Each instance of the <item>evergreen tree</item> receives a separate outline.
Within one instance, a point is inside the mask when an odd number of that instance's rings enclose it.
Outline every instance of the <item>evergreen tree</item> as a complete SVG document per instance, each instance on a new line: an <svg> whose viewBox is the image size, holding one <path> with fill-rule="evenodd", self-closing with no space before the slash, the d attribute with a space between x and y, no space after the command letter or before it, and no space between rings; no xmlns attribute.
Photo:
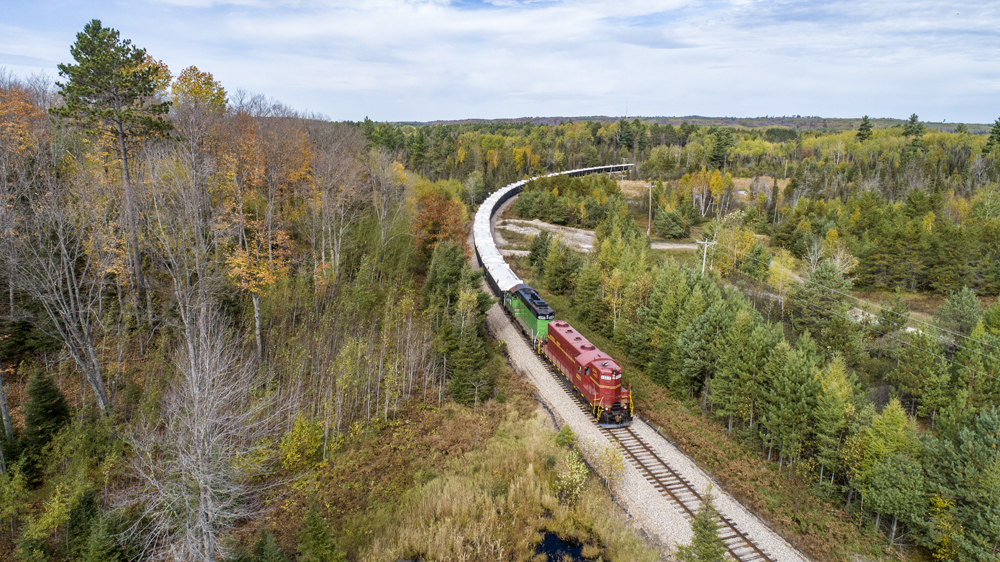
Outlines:
<svg viewBox="0 0 1000 562"><path fill-rule="evenodd" d="M985 332L982 322L979 322L967 338L963 340L955 357L956 372L954 378L957 387L965 389L968 393L968 406L976 410L986 406L1000 403L1000 342L1000 338L995 338Z"/></svg>
<svg viewBox="0 0 1000 562"><path fill-rule="evenodd" d="M925 474L930 492L952 500L954 504L951 514L955 519L950 538L959 560L996 560L996 545L1000 543L1000 502L996 501L1000 479L1000 459L997 452L1000 448L1000 411L994 406L984 410L950 436L928 438L924 456Z"/></svg>
<svg viewBox="0 0 1000 562"><path fill-rule="evenodd" d="M580 268L574 292L573 303L577 317L581 319L586 326L599 331L605 318L603 301L600 297L601 285L601 271L596 259L588 258Z"/></svg>
<svg viewBox="0 0 1000 562"><path fill-rule="evenodd" d="M851 289L851 281L845 278L832 261L823 260L803 282L794 286L790 291L789 298L793 325L798 332L809 331L815 338L821 349L830 348L843 351L849 346L849 338L857 332L848 313L848 294Z"/></svg>
<svg viewBox="0 0 1000 562"><path fill-rule="evenodd" d="M574 285L576 272L579 266L579 260L573 252L553 239L550 244L544 263L544 268L540 268L544 273L545 286L556 295L564 295L571 291Z"/></svg>
<svg viewBox="0 0 1000 562"><path fill-rule="evenodd" d="M942 358L943 349L933 337L922 332L915 332L910 335L905 347L899 358L896 369L889 375L889 379L900 391L913 397L913 404L920 404L916 412L921 415L934 414L940 402L939 390L940 377L948 372ZM924 397L925 390L930 390L930 397ZM910 414L914 413L913 406Z"/></svg>
<svg viewBox="0 0 1000 562"><path fill-rule="evenodd" d="M114 529L108 516L98 515L91 526L82 550L80 558L81 562L117 562L124 559L123 554L113 535Z"/></svg>
<svg viewBox="0 0 1000 562"><path fill-rule="evenodd" d="M674 394L686 391L689 396L693 396L699 391L703 392L702 401L702 409L707 409L709 394L709 380L718 368L724 331L731 318L731 312L724 300L717 300L702 314L696 317L677 338L677 351L681 367L671 385Z"/></svg>
<svg viewBox="0 0 1000 562"><path fill-rule="evenodd" d="M289 559L285 552L280 548L275 540L273 533L269 530L264 530L259 533L258 539L253 550L253 558L254 562L287 562Z"/></svg>
<svg viewBox="0 0 1000 562"><path fill-rule="evenodd" d="M131 40L121 40L118 30L103 27L100 20L93 19L85 27L69 50L77 64L58 64L59 74L66 79L65 83L56 82L63 104L52 109L53 114L79 122L87 131L97 134L110 134L121 166L124 191L123 208L124 228L128 235L132 274L137 287L144 297L146 286L141 267L138 232L139 214L137 209L138 197L132 185L131 174L134 166L130 161L135 142L138 138L165 135L173 126L163 117L169 112L169 103L155 100L161 69L155 65L148 64L146 51L131 44Z"/></svg>
<svg viewBox="0 0 1000 562"><path fill-rule="evenodd" d="M1000 337L1000 300L997 300L992 307L985 312L982 318L983 326L986 332L991 335L996 337Z"/></svg>
<svg viewBox="0 0 1000 562"><path fill-rule="evenodd" d="M910 307L901 297L897 289L891 302L888 306L884 306L879 310L878 319L879 331L884 334L890 334L905 328L909 320Z"/></svg>
<svg viewBox="0 0 1000 562"><path fill-rule="evenodd" d="M814 415L816 434L816 459L820 464L820 481L822 481L826 472L832 481L835 474L841 467L841 445L848 420L854 409L853 385L842 356L836 355L820 376L820 391L817 397Z"/></svg>
<svg viewBox="0 0 1000 562"><path fill-rule="evenodd" d="M746 372L757 367L752 362L753 353L749 347L752 333L757 325L757 320L751 308L745 307L737 310L730 325L726 328L719 351L719 366L711 380L709 390L713 411L718 416L727 418L728 432L732 431L734 417L740 417L742 413L748 410L747 403L749 397L743 383L751 376Z"/></svg>
<svg viewBox="0 0 1000 562"><path fill-rule="evenodd" d="M771 429L781 448L781 456L787 458L789 463L794 459L798 458L806 441L810 436L809 420L813 419L817 396L821 385L817 379L818 361L814 345L806 332L800 339L795 350L788 354L784 369L773 383L774 398L770 421Z"/></svg>
<svg viewBox="0 0 1000 562"><path fill-rule="evenodd" d="M889 515L893 517L890 535L889 546L893 546L895 540L898 520L902 520L909 525L922 520L925 507L923 470L919 462L904 454L897 453L888 456L876 464L872 469L869 486L865 491L867 499L872 510L879 514Z"/></svg>
<svg viewBox="0 0 1000 562"><path fill-rule="evenodd" d="M993 151L994 148L1000 147L1000 118L998 118L993 125L986 143L983 149L983 154L987 154Z"/></svg>
<svg viewBox="0 0 1000 562"><path fill-rule="evenodd" d="M316 499L312 497L302 523L298 538L298 551L299 555L297 559L300 562L332 562L344 559L337 550L330 532L329 526L322 514Z"/></svg>
<svg viewBox="0 0 1000 562"><path fill-rule="evenodd" d="M708 157L708 161L717 168L722 169L726 163L728 149L736 145L731 129L723 127L718 129L713 136L711 148Z"/></svg>
<svg viewBox="0 0 1000 562"><path fill-rule="evenodd" d="M492 382L489 377L482 369L487 357L485 336L480 332L480 327L483 323L483 314L476 299L476 291L464 290L460 295L452 321L452 334L448 366L450 378L448 385L449 391L456 400L465 404L476 404L490 395L492 388Z"/></svg>
<svg viewBox="0 0 1000 562"><path fill-rule="evenodd" d="M911 115L903 127L903 136L912 136L918 138L923 135L926 129L925 125L919 121L919 117L915 114L911 114Z"/></svg>
<svg viewBox="0 0 1000 562"><path fill-rule="evenodd" d="M692 541L690 545L679 546L677 550L677 559L683 562L724 562L726 558L726 548L717 534L719 515L712 503L713 499L710 488L704 493L704 499L701 506L691 521Z"/></svg>
<svg viewBox="0 0 1000 562"><path fill-rule="evenodd" d="M747 257L740 266L741 271L754 279L761 281L765 281L768 275L772 258L771 254L767 251L761 243L757 242Z"/></svg>
<svg viewBox="0 0 1000 562"><path fill-rule="evenodd" d="M950 333L945 335L954 339L956 343L961 344L961 336L968 336L979 322L983 315L983 311L980 301L973 291L966 287L957 293L951 293L949 297L938 309L933 316L935 324Z"/></svg>
<svg viewBox="0 0 1000 562"><path fill-rule="evenodd" d="M863 142L871 138L873 126L868 116L864 115L858 129L857 136L859 141Z"/></svg>
<svg viewBox="0 0 1000 562"><path fill-rule="evenodd" d="M24 438L28 454L35 459L40 456L43 449L61 429L69 423L70 419L69 407L62 393L51 379L40 371L30 379L27 390L28 400L24 410L24 417L25 425Z"/></svg>
<svg viewBox="0 0 1000 562"><path fill-rule="evenodd" d="M554 240L550 233L543 229L540 233L533 238L529 247L529 261L532 266L536 268L536 273L540 278L544 278L545 269L545 263L548 257L548 252Z"/></svg>
<svg viewBox="0 0 1000 562"><path fill-rule="evenodd" d="M788 342L782 339L774 348L769 355L762 371L761 406L760 425L761 429L760 436L763 442L768 448L768 460L771 460L772 453L776 437L775 429L781 404L781 396L779 392L779 383L783 376L787 364L793 352Z"/></svg>
<svg viewBox="0 0 1000 562"><path fill-rule="evenodd" d="M665 238L672 239L687 238L690 234L690 221L683 215L675 210L665 210L659 207L655 213L654 224L655 230Z"/></svg>

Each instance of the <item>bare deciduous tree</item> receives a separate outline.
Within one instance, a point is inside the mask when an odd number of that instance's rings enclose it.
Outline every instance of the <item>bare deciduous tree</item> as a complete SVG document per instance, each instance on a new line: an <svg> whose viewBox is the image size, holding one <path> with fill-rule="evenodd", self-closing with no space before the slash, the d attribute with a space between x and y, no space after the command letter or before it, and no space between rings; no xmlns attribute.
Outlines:
<svg viewBox="0 0 1000 562"><path fill-rule="evenodd" d="M40 302L52 323L53 335L63 342L78 368L93 389L99 410L106 415L111 411L111 404L102 375L102 363L94 343L104 329L100 319L102 293L107 283L107 271L111 259L95 208L76 194L54 187L32 201L23 210L25 216L18 247L19 251L15 281L17 287Z"/></svg>
<svg viewBox="0 0 1000 562"><path fill-rule="evenodd" d="M186 338L194 347L182 346L177 357L178 378L162 405L163 416L140 422L127 439L136 452L131 465L138 482L127 497L128 503L138 509L142 516L132 531L141 535L148 556L160 560L217 560L227 555L226 538L238 523L256 514L261 508L260 495L264 489L261 476L268 470L275 418L274 403L253 393L254 365L245 360L245 353L224 330L218 317L211 312L203 311L184 330L192 332Z"/></svg>

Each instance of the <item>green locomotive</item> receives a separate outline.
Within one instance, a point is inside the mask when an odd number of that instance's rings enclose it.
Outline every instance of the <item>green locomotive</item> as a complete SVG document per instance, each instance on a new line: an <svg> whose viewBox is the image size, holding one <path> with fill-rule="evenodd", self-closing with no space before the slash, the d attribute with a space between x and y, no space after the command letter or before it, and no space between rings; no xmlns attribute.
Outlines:
<svg viewBox="0 0 1000 562"><path fill-rule="evenodd" d="M503 292L503 305L512 316L523 333L527 335L536 351L541 353L548 335L548 323L554 319L554 311L538 294L531 286L522 283L514 285L508 290Z"/></svg>

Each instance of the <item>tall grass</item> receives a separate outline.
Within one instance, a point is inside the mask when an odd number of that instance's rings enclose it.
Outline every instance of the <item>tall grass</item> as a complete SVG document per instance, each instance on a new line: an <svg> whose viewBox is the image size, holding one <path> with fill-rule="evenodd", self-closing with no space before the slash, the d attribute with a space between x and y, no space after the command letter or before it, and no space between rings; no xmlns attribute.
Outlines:
<svg viewBox="0 0 1000 562"><path fill-rule="evenodd" d="M395 505L368 514L367 527L376 530L367 550L360 559L368 561L379 561L418 557L423 560L457 561L474 560L529 560L533 557L543 531L554 532L567 541L583 543L587 557L592 559L650 561L659 559L659 555L636 535L599 480L591 475L574 503L560 502L556 497L555 484L560 472L565 470L571 450L555 445L553 433L537 418L519 420L512 414L484 446L451 462L445 474L410 490Z"/></svg>

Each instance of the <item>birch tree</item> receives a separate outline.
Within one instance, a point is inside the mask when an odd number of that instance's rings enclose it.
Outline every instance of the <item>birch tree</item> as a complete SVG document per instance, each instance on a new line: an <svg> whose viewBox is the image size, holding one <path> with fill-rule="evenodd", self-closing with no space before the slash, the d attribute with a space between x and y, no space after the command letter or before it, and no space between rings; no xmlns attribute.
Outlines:
<svg viewBox="0 0 1000 562"><path fill-rule="evenodd" d="M186 328L186 340L194 343L194 347L182 346L176 358L178 377L160 407L170 415L140 421L133 432L126 436L135 453L130 467L137 482L126 496L126 503L137 510L140 516L130 531L141 536L146 555L155 560L219 560L228 554L227 538L237 525L258 513L261 507L260 495L265 486L261 477L267 473L275 436L274 427L275 413L271 402L254 394L254 364L245 360L245 356L215 314L205 310Z"/></svg>

